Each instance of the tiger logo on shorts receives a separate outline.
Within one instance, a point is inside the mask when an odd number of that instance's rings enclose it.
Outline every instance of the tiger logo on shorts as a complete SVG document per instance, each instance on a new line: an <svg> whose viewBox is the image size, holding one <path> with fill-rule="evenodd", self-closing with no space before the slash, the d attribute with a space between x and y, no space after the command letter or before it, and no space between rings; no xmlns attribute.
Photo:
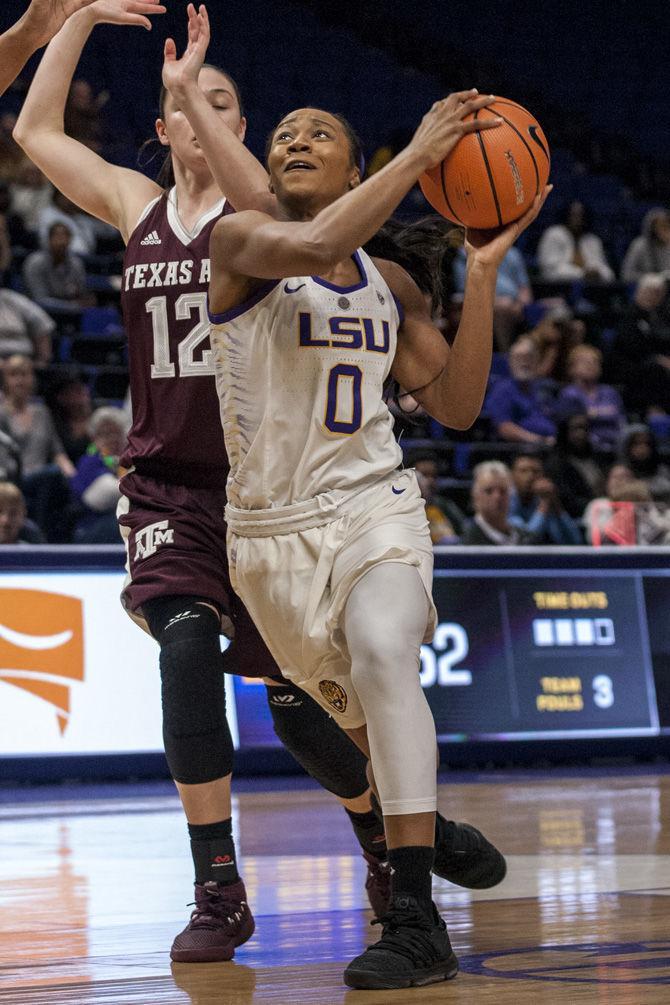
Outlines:
<svg viewBox="0 0 670 1005"><path fill-rule="evenodd" d="M342 713L346 711L348 701L346 692L337 682L330 680L323 680L319 682L319 690L326 700L337 712Z"/></svg>

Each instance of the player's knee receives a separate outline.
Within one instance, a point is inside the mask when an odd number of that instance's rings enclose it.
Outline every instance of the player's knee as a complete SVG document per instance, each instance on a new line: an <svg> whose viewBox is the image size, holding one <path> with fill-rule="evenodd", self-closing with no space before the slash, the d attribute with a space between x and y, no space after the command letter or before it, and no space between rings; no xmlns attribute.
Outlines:
<svg viewBox="0 0 670 1005"><path fill-rule="evenodd" d="M143 612L152 635L161 646L165 643L176 639L203 638L207 637L218 640L220 632L220 616L211 603L205 599L192 596L168 596L154 599L143 604Z"/></svg>
<svg viewBox="0 0 670 1005"><path fill-rule="evenodd" d="M356 746L312 697L294 684L286 682L279 685L266 683L267 697L275 731L279 739L303 768L327 790L344 799L354 799L367 790L366 766L368 761Z"/></svg>
<svg viewBox="0 0 670 1005"><path fill-rule="evenodd" d="M379 697L397 695L399 683L405 683L408 673L413 673L418 666L419 655L415 648L409 645L405 639L394 631L365 639L365 644L361 647L350 648L352 659L351 673L353 685L357 692L373 687Z"/></svg>
<svg viewBox="0 0 670 1005"><path fill-rule="evenodd" d="M163 598L148 605L147 617L151 630L161 645L160 660L163 716L163 733L166 756L173 778L183 784L202 784L230 774L233 762L233 743L226 717L224 676L222 670L219 637L219 617L210 607L198 603L195 598Z"/></svg>

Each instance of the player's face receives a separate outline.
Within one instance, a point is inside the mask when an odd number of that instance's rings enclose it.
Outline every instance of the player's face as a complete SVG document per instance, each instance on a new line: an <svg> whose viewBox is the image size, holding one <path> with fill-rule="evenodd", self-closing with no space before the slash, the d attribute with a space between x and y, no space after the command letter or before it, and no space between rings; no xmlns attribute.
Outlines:
<svg viewBox="0 0 670 1005"><path fill-rule="evenodd" d="M164 118L157 120L156 128L160 144L171 148L174 157L191 170L209 170L203 153L188 119L169 93L165 101ZM240 108L233 86L227 77L220 71L204 66L199 75L199 86L220 118L222 128L230 128L241 140L245 139L246 121L240 114Z"/></svg>
<svg viewBox="0 0 670 1005"><path fill-rule="evenodd" d="M292 216L303 217L313 215L358 184L360 179L358 168L352 164L351 146L344 127L335 117L319 109L305 108L290 113L279 125L274 132L268 158L268 166L271 177L271 186L281 204Z"/></svg>

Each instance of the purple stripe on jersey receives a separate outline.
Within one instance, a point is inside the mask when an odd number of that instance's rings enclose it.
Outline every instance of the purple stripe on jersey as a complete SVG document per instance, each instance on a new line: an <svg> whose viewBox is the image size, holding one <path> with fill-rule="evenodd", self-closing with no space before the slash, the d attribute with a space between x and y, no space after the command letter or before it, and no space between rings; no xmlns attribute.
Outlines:
<svg viewBox="0 0 670 1005"><path fill-rule="evenodd" d="M333 291L341 293L351 293L362 289L366 287L368 283L368 278L358 251L351 256L359 271L362 280L357 284L345 287L332 284L316 276L311 276L313 281L322 286Z"/></svg>
<svg viewBox="0 0 670 1005"><path fill-rule="evenodd" d="M402 304L396 295L391 291L399 316L399 326L403 325L405 318L405 313L404 308Z"/></svg>
<svg viewBox="0 0 670 1005"><path fill-rule="evenodd" d="M233 308L218 314L214 314L209 311L209 300L208 303L208 314L210 322L214 324L222 324L231 320L245 313L257 304L275 288L282 280L273 280L262 285L251 298Z"/></svg>

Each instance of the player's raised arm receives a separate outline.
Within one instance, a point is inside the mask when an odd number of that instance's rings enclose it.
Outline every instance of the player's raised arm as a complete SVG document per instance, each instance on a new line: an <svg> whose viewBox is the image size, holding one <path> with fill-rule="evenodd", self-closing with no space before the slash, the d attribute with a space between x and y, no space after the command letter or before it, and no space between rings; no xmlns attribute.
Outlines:
<svg viewBox="0 0 670 1005"><path fill-rule="evenodd" d="M237 210L256 209L276 214L275 198L269 191L269 178L265 169L243 143L247 121L242 117L237 133L228 127L221 115L235 98L222 87L204 92L199 85L199 75L205 59L210 39L210 26L206 7L201 4L197 12L193 3L187 7L188 27L187 47L181 58L177 58L176 44L172 38L166 39L163 72L163 83L178 107L187 117L221 191Z"/></svg>
<svg viewBox="0 0 670 1005"><path fill-rule="evenodd" d="M300 221L276 221L259 213L226 218L218 222L212 238L213 274L217 271L215 264L233 274L263 278L274 278L323 272L348 256L359 246L375 234L424 171L442 160L464 134L498 126L500 119L462 121L470 112L484 108L494 100L471 91L456 93L435 104L424 117L409 145L388 165L361 185L359 167L353 161L346 131L337 117L311 109L301 109L274 130L268 161L273 189L285 205L290 207L292 190L300 191L300 173L315 172L307 184L315 191L306 217L301 199ZM341 192L342 172L348 172L348 192L333 201L333 193ZM227 309L212 302L213 310Z"/></svg>
<svg viewBox="0 0 670 1005"><path fill-rule="evenodd" d="M47 44L61 28L70 15L91 4L94 0L32 0L28 9L18 22L0 37L0 96L19 74L27 61L38 49Z"/></svg>
<svg viewBox="0 0 670 1005"><path fill-rule="evenodd" d="M64 111L71 82L83 48L94 26L99 23L142 26L151 29L150 16L166 12L156 0L97 0L70 18L48 47L35 76L14 131L15 139L58 189L82 209L118 228L126 239L145 205L161 191L158 186L140 173L111 165L84 145L66 135L64 128Z"/></svg>
<svg viewBox="0 0 670 1005"><path fill-rule="evenodd" d="M462 316L455 339L451 348L433 324L422 294L404 270L391 262L377 262L386 280L403 307L405 317L399 332L398 346L392 370L395 379L433 417L445 425L457 429L468 429L480 414L486 390L492 355L493 310L498 267L508 250L526 227L535 219L551 190L549 185L535 200L530 210L520 219L497 232L469 231L466 238L468 258Z"/></svg>

